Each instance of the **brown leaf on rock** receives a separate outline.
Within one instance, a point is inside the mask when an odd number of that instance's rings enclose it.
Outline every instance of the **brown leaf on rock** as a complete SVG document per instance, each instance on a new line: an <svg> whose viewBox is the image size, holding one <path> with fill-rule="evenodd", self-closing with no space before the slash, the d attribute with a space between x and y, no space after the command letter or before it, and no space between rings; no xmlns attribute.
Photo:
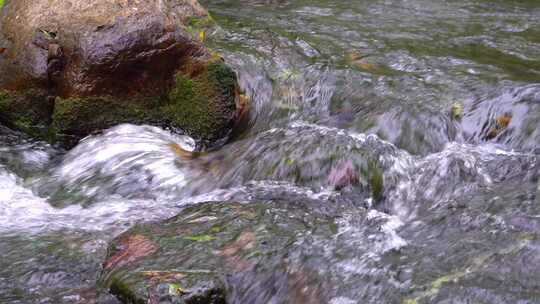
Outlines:
<svg viewBox="0 0 540 304"><path fill-rule="evenodd" d="M157 247L154 243L149 240L144 236L140 235L132 235L121 241L119 245L120 250L112 256L108 258L104 265L104 269L108 270L114 267L117 267L132 263L137 261L144 257L154 253L157 251Z"/></svg>
<svg viewBox="0 0 540 304"><path fill-rule="evenodd" d="M254 247L255 239L255 234L252 232L244 232L232 243L225 247L223 249L220 254L223 256L230 257L236 255L241 251L245 249L251 249Z"/></svg>
<svg viewBox="0 0 540 304"><path fill-rule="evenodd" d="M243 232L234 242L224 247L217 255L224 257L227 265L232 267L236 271L242 271L248 268L250 264L241 258L240 253L241 251L246 250L253 249L255 245L256 237L253 232Z"/></svg>

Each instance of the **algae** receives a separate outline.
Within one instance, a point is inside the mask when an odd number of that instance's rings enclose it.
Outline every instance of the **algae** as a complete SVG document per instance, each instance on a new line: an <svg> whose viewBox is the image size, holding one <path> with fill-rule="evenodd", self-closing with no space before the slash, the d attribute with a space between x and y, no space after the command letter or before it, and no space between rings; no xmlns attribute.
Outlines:
<svg viewBox="0 0 540 304"><path fill-rule="evenodd" d="M116 296L125 303L141 304L145 304L146 302L145 300L136 296L132 291L129 284L116 277L113 277L110 286L110 292Z"/></svg>
<svg viewBox="0 0 540 304"><path fill-rule="evenodd" d="M229 126L232 118L231 114L235 111L235 95L236 76L232 70L223 63L218 62L209 65L207 69L197 76L193 78L188 78L181 74L177 74L175 87L170 92L168 98L168 104L162 108L161 112L167 112L174 124L191 135L197 134L200 138L209 139L215 139L223 135L222 133L223 129Z"/></svg>
<svg viewBox="0 0 540 304"><path fill-rule="evenodd" d="M74 97L65 99L57 97L55 103L51 127L52 133L57 140L67 136L82 137L93 132L107 128L120 123L151 124L167 127L178 128L196 139L215 140L224 135L231 123L235 109L235 97L236 75L228 66L221 62L215 62L206 67L199 75L190 78L180 73L177 74L175 83L171 88L168 95L155 97L133 96L126 100L118 100L111 96L102 96L82 98Z"/></svg>
<svg viewBox="0 0 540 304"><path fill-rule="evenodd" d="M37 102L41 99L46 99L43 93L38 90L29 90L25 95L4 90L0 90L0 121L9 127L20 130L33 137L46 140L50 137L47 128L50 113L48 104L45 102ZM34 98L28 98L28 96L37 96Z"/></svg>

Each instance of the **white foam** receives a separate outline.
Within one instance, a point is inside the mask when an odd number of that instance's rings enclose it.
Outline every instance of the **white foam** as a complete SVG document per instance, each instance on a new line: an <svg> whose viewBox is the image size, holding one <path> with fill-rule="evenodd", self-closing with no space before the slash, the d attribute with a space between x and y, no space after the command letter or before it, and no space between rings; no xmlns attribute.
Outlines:
<svg viewBox="0 0 540 304"><path fill-rule="evenodd" d="M397 230L404 224L398 216L391 215L372 209L367 213L367 220L384 220L384 222L381 226L381 230L385 235L384 241L380 247L380 252L384 253L388 252L392 250L398 250L408 245L405 239L404 239L398 235Z"/></svg>

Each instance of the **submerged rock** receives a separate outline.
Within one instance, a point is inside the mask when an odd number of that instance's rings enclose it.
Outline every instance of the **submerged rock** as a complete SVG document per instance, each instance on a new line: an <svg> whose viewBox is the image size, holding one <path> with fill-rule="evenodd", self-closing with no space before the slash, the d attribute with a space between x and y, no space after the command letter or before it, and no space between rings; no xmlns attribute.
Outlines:
<svg viewBox="0 0 540 304"><path fill-rule="evenodd" d="M136 1L114 0L81 1L75 0L54 1L44 0L7 0L1 13L0 36L0 122L25 131L36 137L72 144L90 133L124 122L145 123L181 129L193 137L204 140L215 140L227 135L236 114L238 90L236 75L219 56L206 49L198 39L202 31L213 24L211 17L196 1L186 0L162 1L158 0Z"/></svg>
<svg viewBox="0 0 540 304"><path fill-rule="evenodd" d="M292 303L325 303L324 281L313 268L290 264L286 258L287 250L283 249L301 240L300 235L309 227L330 235L335 225L331 218L315 213L307 214L295 204L261 203L244 204L232 202L228 203L208 203L187 208L176 217L161 223L138 226L116 239L110 248L103 278L106 287L124 303L222 303L238 301L244 303L265 303L273 299L290 299ZM126 243L133 238L160 246L155 252L143 251L149 254L144 257L139 254L125 254ZM122 261L118 258L122 256L127 257Z"/></svg>
<svg viewBox="0 0 540 304"><path fill-rule="evenodd" d="M455 161L445 166L432 159L426 160L416 172L434 182L407 194L417 208L415 219L403 221L401 217L373 209L366 210L358 203L365 200L345 191L336 195L303 191L299 188L280 186L245 187L215 198L230 197L231 201L202 203L186 208L177 216L166 221L137 226L115 240L110 247L101 281L105 287L125 303L405 303L474 302L491 299L498 303L537 303L540 287L539 254L540 246L538 201L534 199L539 179L528 174L534 170L525 159L516 159L506 168L496 161L484 160L491 167L479 172L491 172L493 187L478 187L480 176L463 179L466 169L471 175L471 166ZM427 199L431 189L453 193L450 199ZM460 176L460 183L451 183L452 175ZM442 181L447 188L442 190L434 185ZM501 182L497 175L513 176ZM432 169L450 172L438 175ZM469 189L457 192L463 186Z"/></svg>
<svg viewBox="0 0 540 304"><path fill-rule="evenodd" d="M372 300L364 303L379 303L382 298L394 300L399 296L394 283L387 278L395 275L395 268L381 264L381 258L394 253L407 244L392 231L398 226L390 216L368 213L361 207L354 208L355 202L344 203L342 195L322 198L317 195L299 194L300 188L265 188L251 193L251 198L246 200L240 198L225 202L204 202L188 207L175 217L165 221L136 226L111 243L101 279L102 285L124 303L341 303L339 299L347 297L353 299L364 297ZM155 251L142 257L141 252L148 253L148 250L134 250L137 246L131 248L132 254L125 254L128 240L145 240L139 243L156 245Z"/></svg>

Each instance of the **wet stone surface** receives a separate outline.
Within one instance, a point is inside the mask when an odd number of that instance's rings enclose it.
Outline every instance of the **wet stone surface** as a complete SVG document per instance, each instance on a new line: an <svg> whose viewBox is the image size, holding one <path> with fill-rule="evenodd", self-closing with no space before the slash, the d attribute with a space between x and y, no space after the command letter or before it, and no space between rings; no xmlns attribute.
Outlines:
<svg viewBox="0 0 540 304"><path fill-rule="evenodd" d="M136 227L113 242L106 264L103 279L113 294L127 302L188 303L262 302L289 298L304 302L324 302L327 287L326 279L318 274L317 260L324 257L302 251L316 249L305 247L322 237L330 237L336 234L337 225L333 216L316 212L308 213L309 203L290 202L246 203L227 202L223 203L203 203L186 209L177 216L164 222ZM138 259L129 258L137 255L137 251L126 254L121 250L125 243L135 238L144 240L159 249ZM313 260L309 264L297 269L292 260L302 258ZM127 255L121 263L109 263L122 255Z"/></svg>
<svg viewBox="0 0 540 304"><path fill-rule="evenodd" d="M540 2L534 0L512 1L465 0L352 1L302 0L201 0L221 28L209 29L204 22L187 22L187 34L219 53L236 72L242 89L243 125L220 150L193 151L196 141L156 126L121 124L88 137L69 152L35 140L0 126L0 304L137 303L221 303L429 304L440 303L539 304L540 208L540 84ZM69 49L46 44L55 28L44 28L45 32L30 32L34 47L28 57L39 75L61 84L60 69L71 69L61 56L70 56ZM160 2L167 8L178 1L48 1L4 0L3 14L15 4L63 5L72 2L85 7L99 6L107 11L115 3L148 7ZM92 27L90 38L119 33L123 26L144 26L149 19ZM43 91L30 90L14 99L0 91L0 115L18 113L7 102L33 96L41 100ZM149 74L134 74L123 88L135 92L153 89L156 81L142 82ZM68 113L46 107L17 121L22 127L53 110L60 115ZM179 90L166 94L169 99L202 86L176 78ZM28 37L20 20L10 20L10 26L22 37ZM15 51L0 45L0 66ZM83 117L95 109L84 106L77 117ZM168 18L159 18L151 29L156 30ZM55 39L62 43L67 36L60 31ZM2 73L0 82L7 81L12 73ZM62 97L62 105L79 105ZM132 16L115 6L113 11ZM40 8L36 16L48 17ZM2 31L8 21L2 17ZM150 60L146 66L162 63Z"/></svg>
<svg viewBox="0 0 540 304"><path fill-rule="evenodd" d="M236 113L236 100L238 93L236 75L217 53L210 50L197 38L199 33L216 26L209 14L197 1L180 0L163 2L154 0L142 1L44 1L8 0L1 11L0 34L0 71L0 122L25 132L36 138L73 147L83 137L121 123L143 123L179 129L201 140L212 141L225 137L231 129Z"/></svg>

